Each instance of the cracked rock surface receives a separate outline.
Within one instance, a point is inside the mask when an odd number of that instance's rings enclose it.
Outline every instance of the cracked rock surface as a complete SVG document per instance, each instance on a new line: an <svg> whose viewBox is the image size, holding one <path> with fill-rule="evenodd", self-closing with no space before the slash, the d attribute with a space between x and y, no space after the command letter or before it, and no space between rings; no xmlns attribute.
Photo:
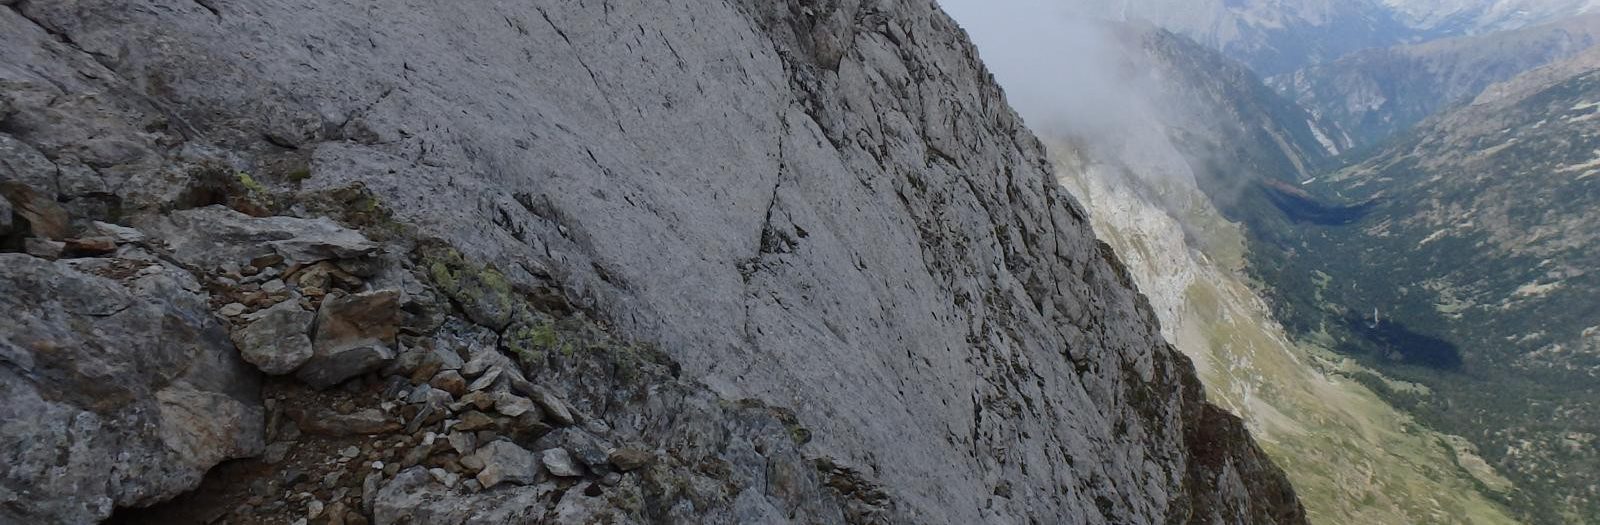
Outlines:
<svg viewBox="0 0 1600 525"><path fill-rule="evenodd" d="M356 517L387 522L500 522L537 513L551 520L778 522L1298 523L1304 518L1292 491L1234 418L1207 404L1189 363L1161 340L1154 316L1109 248L1095 240L1080 206L1057 185L1041 147L1007 105L958 27L926 0L425 3L416 5L300 0L21 0L0 8L0 172L61 207L12 225L0 247L19 252L26 239L75 238L95 221L136 227L162 246L156 263L208 283L206 290L151 284L116 296L135 306L166 292L245 317L288 300L319 310L312 357L295 376L268 380L268 403L209 390L259 380L219 328L213 345L192 348L220 366L192 388L138 390L128 402L186 406L202 401L237 412L238 439L181 462L179 481L149 489L149 476L89 474L74 463L0 472L0 517L27 519L70 508L90 522L120 507L143 507L192 487L211 462L261 453L260 413L304 413L301 398L394 414L381 435L304 436L274 418L264 458L217 468L218 488L184 497L230 501L255 479L278 500L244 501L244 516ZM578 477L548 476L483 489L466 449L509 440L546 462L566 456ZM50 391L25 360L4 356L0 388ZM0 433L0 453L13 458L25 438L68 439L59 425ZM71 264L9 253L2 272L67 273ZM339 326L329 306L358 299L382 326ZM563 443L536 447L556 427L607 436L604 449ZM49 467L94 479L98 491L37 483ZM57 326L40 337L66 347L91 331ZM335 372L310 374L320 357L349 355ZM112 455L119 446L92 440L59 444ZM661 354L639 355L617 340L647 342ZM8 329L2 352L47 348L20 344ZM617 447L660 452L660 459L614 454ZM167 458L183 443L167 440L150 458ZM82 284L114 291L119 283L88 279ZM114 316L84 318L82 328L115 321ZM181 317L204 327L212 311Z"/></svg>

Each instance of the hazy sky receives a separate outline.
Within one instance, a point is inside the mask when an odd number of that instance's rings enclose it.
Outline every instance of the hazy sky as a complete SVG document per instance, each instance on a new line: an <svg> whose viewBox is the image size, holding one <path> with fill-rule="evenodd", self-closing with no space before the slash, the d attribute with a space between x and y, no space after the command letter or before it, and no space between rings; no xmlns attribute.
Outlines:
<svg viewBox="0 0 1600 525"><path fill-rule="evenodd" d="M941 5L969 32L987 66L1006 90L1010 103L1026 118L1031 128L1042 134L1069 133L1082 136L1122 127L1127 118L1145 115L1149 112L1147 81L1127 70L1123 52L1103 26L1069 16L1062 6L1070 3L1062 0L939 0Z"/></svg>
<svg viewBox="0 0 1600 525"><path fill-rule="evenodd" d="M940 0L941 5L968 31L986 65L1006 90L1008 100L1048 146L1069 139L1090 161L1108 161L1128 168L1143 178L1193 177L1189 164L1170 141L1167 130L1170 126L1195 109L1167 98L1160 74L1136 42L1103 22L1071 16L1063 6L1078 0Z"/></svg>

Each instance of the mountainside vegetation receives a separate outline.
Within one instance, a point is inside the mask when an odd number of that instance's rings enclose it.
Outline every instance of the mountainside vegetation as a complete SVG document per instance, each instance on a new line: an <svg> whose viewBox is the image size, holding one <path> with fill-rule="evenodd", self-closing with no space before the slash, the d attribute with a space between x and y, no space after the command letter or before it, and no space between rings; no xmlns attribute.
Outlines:
<svg viewBox="0 0 1600 525"><path fill-rule="evenodd" d="M1581 522L1600 513L1600 387L1600 302L1600 230L1600 122L1600 51L1590 51L1493 86L1464 106L1430 118L1414 130L1349 167L1304 185L1306 193L1325 202L1368 206L1362 218L1342 227L1299 223L1285 242L1253 247L1252 270L1272 296L1275 313L1297 334L1341 350L1397 378L1429 385L1432 396L1373 385L1436 429L1470 438L1484 453L1485 458L1522 489L1507 498L1526 518L1539 523Z"/></svg>

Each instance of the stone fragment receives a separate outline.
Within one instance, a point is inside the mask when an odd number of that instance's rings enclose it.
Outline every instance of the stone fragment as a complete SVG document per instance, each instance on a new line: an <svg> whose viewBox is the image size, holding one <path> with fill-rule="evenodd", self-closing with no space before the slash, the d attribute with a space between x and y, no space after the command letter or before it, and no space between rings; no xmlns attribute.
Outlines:
<svg viewBox="0 0 1600 525"><path fill-rule="evenodd" d="M253 258L249 262L250 266L260 269L264 269L284 263L285 259L283 255L275 253L261 255Z"/></svg>
<svg viewBox="0 0 1600 525"><path fill-rule="evenodd" d="M506 392L502 392L497 395L494 407L496 411L507 416L516 417L535 409L534 403L529 399Z"/></svg>
<svg viewBox="0 0 1600 525"><path fill-rule="evenodd" d="M293 443L285 441L281 441L270 445L265 448L262 457L262 462L270 465L274 465L280 463L285 460L292 447Z"/></svg>
<svg viewBox="0 0 1600 525"><path fill-rule="evenodd" d="M98 237L106 237L111 239L118 244L125 244L142 242L146 238L145 234L136 229L132 228L98 221L93 221L88 229L91 236Z"/></svg>
<svg viewBox="0 0 1600 525"><path fill-rule="evenodd" d="M553 448L542 451L542 460L545 467L552 475L559 477L577 477L583 474L581 469L566 450L559 448Z"/></svg>
<svg viewBox="0 0 1600 525"><path fill-rule="evenodd" d="M434 480L448 488L453 488L459 482L460 478L457 474L451 473L444 469L440 468L432 468L427 470L429 474Z"/></svg>
<svg viewBox="0 0 1600 525"><path fill-rule="evenodd" d="M488 392L478 391L474 391L460 397L460 401L464 406L469 405L479 410L488 410L493 407L495 400L494 395Z"/></svg>
<svg viewBox="0 0 1600 525"><path fill-rule="evenodd" d="M578 427L568 427L556 430L538 439L535 446L540 449L560 448L567 451L576 459L593 470L599 471L609 469L610 465L608 454L612 447L599 438Z"/></svg>
<svg viewBox="0 0 1600 525"><path fill-rule="evenodd" d="M33 236L53 240L61 240L70 236L69 215L52 196L47 196L19 182L0 182L0 196L7 200L15 216L26 222Z"/></svg>
<svg viewBox="0 0 1600 525"><path fill-rule="evenodd" d="M531 452L507 441L494 441L479 448L475 455L483 464L483 468L477 474L475 478L486 489L491 488L503 482L524 485L533 483L537 477L539 466L539 459Z"/></svg>
<svg viewBox="0 0 1600 525"><path fill-rule="evenodd" d="M609 462L619 470L625 472L633 471L648 465L655 460L654 454L650 452L634 448L619 448L611 452L608 456Z"/></svg>
<svg viewBox="0 0 1600 525"><path fill-rule="evenodd" d="M477 391L484 390L494 385L499 380L503 373L503 369L497 367L489 370L481 376L476 379L469 385L467 385L467 390L472 391Z"/></svg>
<svg viewBox="0 0 1600 525"><path fill-rule="evenodd" d="M248 307L241 303L234 302L226 305L219 309L218 313L227 317L235 317L241 315L246 311ZM307 342L309 346L309 337Z"/></svg>
<svg viewBox="0 0 1600 525"><path fill-rule="evenodd" d="M447 370L438 373L432 377L429 383L433 387L446 392L458 398L464 395L468 392L468 386L464 378L457 372L453 370Z"/></svg>
<svg viewBox="0 0 1600 525"><path fill-rule="evenodd" d="M54 260L58 259L62 256L65 249L65 243L44 238L36 237L31 237L24 240L24 250L27 254L44 259Z"/></svg>
<svg viewBox="0 0 1600 525"><path fill-rule="evenodd" d="M446 438L451 447L458 455L464 456L476 452L476 442L474 434L467 432L453 431L448 434Z"/></svg>
<svg viewBox="0 0 1600 525"><path fill-rule="evenodd" d="M296 372L296 377L316 388L328 388L355 376L379 369L396 355L391 348L394 343L400 316L398 291L383 290L330 298L324 301L317 315L316 332L313 342L314 353L311 359Z"/></svg>
<svg viewBox="0 0 1600 525"><path fill-rule="evenodd" d="M529 523L542 522L553 487L545 485L512 485L504 482L494 491L478 492L483 488L476 479L459 480L454 485L460 489L453 489L445 483L450 476L437 476L436 471L415 467L401 471L380 490L374 510L374 523L381 525L420 524L452 524ZM612 523L627 523L621 519Z"/></svg>
<svg viewBox="0 0 1600 525"><path fill-rule="evenodd" d="M569 426L574 424L576 420L566 402L544 387L535 386L532 393L532 398L554 422L564 426Z"/></svg>
<svg viewBox="0 0 1600 525"><path fill-rule="evenodd" d="M265 373L272 375L283 375L293 372L313 357L313 348L308 334L314 317L312 313L303 309L295 301L286 301L267 309L251 323L233 333L233 338L244 359ZM237 302L224 307L220 313L227 316L234 316L243 311L245 307Z"/></svg>
<svg viewBox="0 0 1600 525"><path fill-rule="evenodd" d="M322 261L307 267L293 275L292 279L302 288L313 287L325 290L331 290L337 288L352 290L360 287L364 283L360 278L346 272L330 262Z"/></svg>
<svg viewBox="0 0 1600 525"><path fill-rule="evenodd" d="M104 255L114 253L117 249L117 242L112 237L87 237L64 240L64 255L71 257L88 257Z"/></svg>
<svg viewBox="0 0 1600 525"><path fill-rule="evenodd" d="M261 284L261 291L271 294L276 294L284 291L287 289L287 285L281 279L274 279Z"/></svg>
<svg viewBox="0 0 1600 525"><path fill-rule="evenodd" d="M426 384L416 386L406 398L407 402L413 404L434 404L445 407L451 404L454 400L449 393Z"/></svg>
<svg viewBox="0 0 1600 525"><path fill-rule="evenodd" d="M10 233L14 224L13 217L14 209L9 200L0 194L0 238Z"/></svg>
<svg viewBox="0 0 1600 525"><path fill-rule="evenodd" d="M303 432L319 435L341 437L346 436L386 434L399 430L404 427L398 420L378 409L372 408L360 409L348 414L341 414L327 408L323 408L310 412L299 412L291 414Z"/></svg>
<svg viewBox="0 0 1600 525"><path fill-rule="evenodd" d="M493 428L495 423L494 419L481 412L475 411L471 411L462 415L459 422L453 428L462 431L470 432L484 429Z"/></svg>

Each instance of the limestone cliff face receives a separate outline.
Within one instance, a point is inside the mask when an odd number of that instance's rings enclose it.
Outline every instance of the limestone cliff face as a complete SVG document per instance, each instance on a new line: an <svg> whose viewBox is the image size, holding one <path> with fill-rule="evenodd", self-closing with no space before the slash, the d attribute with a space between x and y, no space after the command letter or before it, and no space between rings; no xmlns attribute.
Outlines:
<svg viewBox="0 0 1600 525"><path fill-rule="evenodd" d="M884 519L909 522L1292 523L1305 519L1293 492L1232 416L1206 403L1189 362L1162 341L1155 317L1110 249L1094 239L1082 208L1058 186L1040 145L1015 116L958 28L927 1L378 3L275 0L23 1L0 12L0 138L39 167L24 181L10 152L0 175L53 198L73 216L117 223L220 200L190 179L195 165L222 165L247 174L251 192L337 190L359 181L402 223L459 248L467 261L496 268L517 286L549 286L618 333L655 344L718 397L788 407L813 439L800 452L849 467L880 484L893 509ZM760 478L735 488L741 505L783 492ZM2 480L11 492L33 480L10 470ZM71 500L66 492L27 496Z"/></svg>

